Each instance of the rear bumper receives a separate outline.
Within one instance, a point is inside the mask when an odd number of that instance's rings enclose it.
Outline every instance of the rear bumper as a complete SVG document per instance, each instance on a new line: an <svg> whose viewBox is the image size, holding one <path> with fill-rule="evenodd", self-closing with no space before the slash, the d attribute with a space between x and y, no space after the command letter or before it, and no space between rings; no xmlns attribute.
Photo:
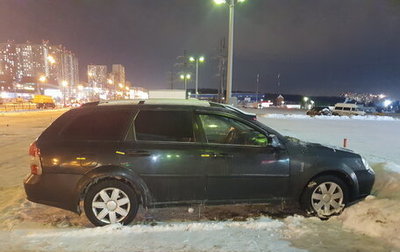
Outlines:
<svg viewBox="0 0 400 252"><path fill-rule="evenodd" d="M27 197L27 199L33 202L52 206L60 208L78 213L78 203L76 199L79 198L76 190L76 186L78 182L82 177L82 175L72 174L49 174L35 175L31 174L24 179L24 186Z"/></svg>

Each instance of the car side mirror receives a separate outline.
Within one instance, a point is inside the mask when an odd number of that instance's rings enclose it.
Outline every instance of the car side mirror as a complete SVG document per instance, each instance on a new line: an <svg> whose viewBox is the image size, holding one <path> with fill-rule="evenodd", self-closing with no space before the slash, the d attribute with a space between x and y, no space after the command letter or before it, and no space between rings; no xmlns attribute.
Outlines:
<svg viewBox="0 0 400 252"><path fill-rule="evenodd" d="M279 149L282 149L283 147L280 141L276 135L275 134L271 134L267 137L269 138L269 142L268 146Z"/></svg>

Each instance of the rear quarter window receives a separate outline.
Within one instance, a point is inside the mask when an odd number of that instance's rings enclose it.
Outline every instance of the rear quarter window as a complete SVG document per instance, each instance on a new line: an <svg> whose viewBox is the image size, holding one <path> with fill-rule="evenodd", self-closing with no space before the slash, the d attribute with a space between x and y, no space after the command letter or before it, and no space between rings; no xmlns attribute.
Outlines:
<svg viewBox="0 0 400 252"><path fill-rule="evenodd" d="M95 110L93 111L80 114L71 120L71 123L63 129L60 135L65 138L69 139L90 140L121 140L124 136L127 131L131 118L132 112L128 110Z"/></svg>

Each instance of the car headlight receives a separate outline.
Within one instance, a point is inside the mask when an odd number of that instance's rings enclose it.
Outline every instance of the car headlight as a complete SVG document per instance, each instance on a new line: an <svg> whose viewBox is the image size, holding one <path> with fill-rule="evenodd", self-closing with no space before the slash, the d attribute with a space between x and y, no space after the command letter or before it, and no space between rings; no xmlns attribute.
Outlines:
<svg viewBox="0 0 400 252"><path fill-rule="evenodd" d="M363 164L367 171L371 173L372 174L374 174L374 170L372 168L365 159L365 158L362 157L362 160Z"/></svg>

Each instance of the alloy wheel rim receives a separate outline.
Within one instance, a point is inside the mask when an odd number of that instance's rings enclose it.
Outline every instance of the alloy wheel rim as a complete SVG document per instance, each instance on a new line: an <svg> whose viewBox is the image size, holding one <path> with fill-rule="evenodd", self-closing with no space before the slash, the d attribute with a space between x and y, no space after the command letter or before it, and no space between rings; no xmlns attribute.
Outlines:
<svg viewBox="0 0 400 252"><path fill-rule="evenodd" d="M109 224L118 223L125 219L129 213L131 207L131 203L127 194L123 191L117 188L111 187L100 190L94 197L92 201L92 210L96 218L100 221L104 223Z"/></svg>
<svg viewBox="0 0 400 252"><path fill-rule="evenodd" d="M343 191L341 187L337 184L333 182L324 182L317 186L313 192L311 196L311 204L313 208L319 216L329 216L334 214L339 213L343 210L344 206L343 202L344 198Z"/></svg>

